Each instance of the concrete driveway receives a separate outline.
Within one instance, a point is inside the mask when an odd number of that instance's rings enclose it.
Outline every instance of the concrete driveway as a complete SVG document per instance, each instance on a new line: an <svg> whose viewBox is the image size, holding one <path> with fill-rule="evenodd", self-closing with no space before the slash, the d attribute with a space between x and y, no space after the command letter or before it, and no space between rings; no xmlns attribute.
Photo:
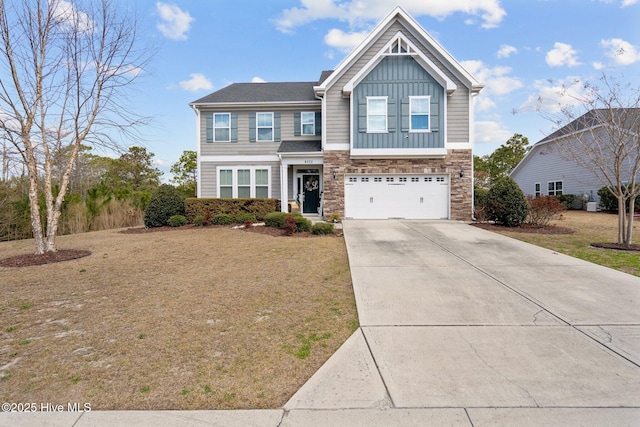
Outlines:
<svg viewBox="0 0 640 427"><path fill-rule="evenodd" d="M284 407L291 411L282 425L302 425L307 421L323 419L328 423L358 420L357 425L413 425L611 425L640 425L640 278L631 276L457 222L388 220L382 221L348 221L343 224L361 327L297 394Z"/></svg>

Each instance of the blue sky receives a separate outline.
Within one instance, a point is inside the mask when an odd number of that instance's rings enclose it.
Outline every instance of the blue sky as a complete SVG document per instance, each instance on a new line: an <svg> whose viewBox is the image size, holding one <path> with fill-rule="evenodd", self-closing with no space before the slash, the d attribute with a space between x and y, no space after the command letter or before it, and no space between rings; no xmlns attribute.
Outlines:
<svg viewBox="0 0 640 427"><path fill-rule="evenodd" d="M583 91L582 82L595 79L603 72L622 76L621 80L640 88L640 0L400 0L396 2L384 0L187 0L161 1L139 0L134 4L142 18L144 38L158 48L158 53L142 74L137 88L130 98L140 113L154 118L154 124L143 131L148 149L153 152L166 179L170 178L169 169L183 151L196 149L195 115L188 103L234 82L267 81L316 81L322 70L334 69L368 32L396 6L401 6L410 14L459 61L486 86L475 103L475 155L489 154L515 133L522 133L533 144L552 131L552 125L535 107L552 112L561 100L557 94L563 85L578 94Z"/></svg>

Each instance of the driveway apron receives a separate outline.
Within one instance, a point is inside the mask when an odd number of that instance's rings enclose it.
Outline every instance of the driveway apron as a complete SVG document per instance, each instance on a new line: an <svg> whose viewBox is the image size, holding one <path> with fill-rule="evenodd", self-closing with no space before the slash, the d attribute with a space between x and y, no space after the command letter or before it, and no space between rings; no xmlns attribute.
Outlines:
<svg viewBox="0 0 640 427"><path fill-rule="evenodd" d="M640 425L640 279L458 222L387 220L382 221L348 220L343 223L360 325L360 328L285 406L285 410L314 410L382 409L443 423L461 425L552 425L581 424Z"/></svg>

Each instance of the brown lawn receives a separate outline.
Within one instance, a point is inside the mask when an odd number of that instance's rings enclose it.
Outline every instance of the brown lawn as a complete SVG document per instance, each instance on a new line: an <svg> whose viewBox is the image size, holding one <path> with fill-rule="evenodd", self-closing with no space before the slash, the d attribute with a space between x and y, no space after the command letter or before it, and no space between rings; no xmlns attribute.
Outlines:
<svg viewBox="0 0 640 427"><path fill-rule="evenodd" d="M124 234L111 230L59 237L59 248L90 250L91 256L59 263L26 267L0 267L0 399L4 402L90 403L92 409L215 409L280 407L357 328L357 318L345 245L341 237L279 237L225 228L192 228L140 234ZM0 259L33 251L33 241L0 242Z"/></svg>

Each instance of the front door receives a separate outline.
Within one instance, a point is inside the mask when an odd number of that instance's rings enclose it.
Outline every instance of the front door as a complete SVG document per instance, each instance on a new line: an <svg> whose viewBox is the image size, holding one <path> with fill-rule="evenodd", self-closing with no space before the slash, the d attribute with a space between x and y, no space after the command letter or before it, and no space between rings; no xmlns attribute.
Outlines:
<svg viewBox="0 0 640 427"><path fill-rule="evenodd" d="M303 205L302 213L308 213L317 214L320 202L320 183L319 174L302 174L302 181Z"/></svg>

